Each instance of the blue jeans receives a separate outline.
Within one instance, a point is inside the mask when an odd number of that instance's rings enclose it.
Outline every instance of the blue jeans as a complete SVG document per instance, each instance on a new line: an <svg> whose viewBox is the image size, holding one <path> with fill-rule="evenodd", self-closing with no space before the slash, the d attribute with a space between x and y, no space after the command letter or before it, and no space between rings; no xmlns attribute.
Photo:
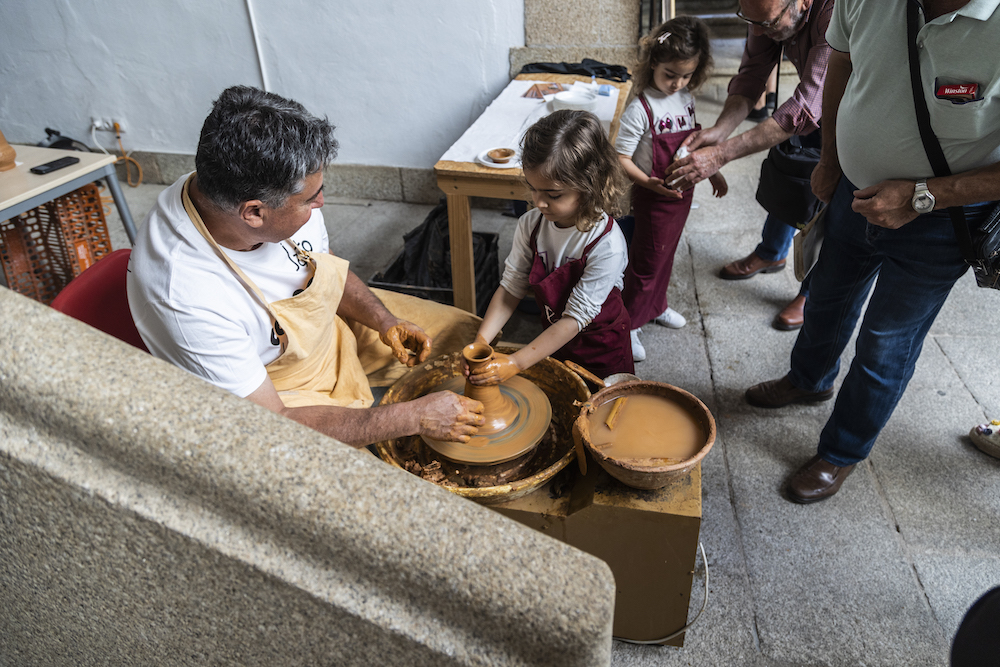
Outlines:
<svg viewBox="0 0 1000 667"><path fill-rule="evenodd" d="M766 261L775 261L786 257L797 229L789 225L769 213L763 226L761 243L755 248L754 252L757 256ZM802 282L800 286L799 295L808 297L811 271Z"/></svg>
<svg viewBox="0 0 1000 667"><path fill-rule="evenodd" d="M763 226L761 243L755 248L754 252L757 256L766 261L776 261L786 257L791 246L793 238L797 230L769 213Z"/></svg>
<svg viewBox="0 0 1000 667"><path fill-rule="evenodd" d="M840 357L858 321L865 299L874 284L874 291L862 322L854 359L838 395L832 413L820 436L818 452L825 461L841 467L866 459L876 439L900 399L912 375L926 335L954 284L967 270L956 241L951 220L945 210L921 216L895 231L872 225L851 209L854 186L842 177L829 208L821 255L811 274L811 291L806 306L803 325L792 352L789 378L794 385L809 392L832 388L838 373ZM988 203L964 207L970 225L982 219L990 210Z"/></svg>

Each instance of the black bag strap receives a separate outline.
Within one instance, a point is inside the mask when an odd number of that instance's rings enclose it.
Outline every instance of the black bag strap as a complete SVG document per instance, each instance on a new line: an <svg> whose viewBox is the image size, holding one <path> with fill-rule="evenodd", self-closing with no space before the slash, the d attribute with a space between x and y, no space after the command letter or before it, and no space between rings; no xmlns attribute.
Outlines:
<svg viewBox="0 0 1000 667"><path fill-rule="evenodd" d="M909 68L916 116L921 139L927 156L936 177L944 177L952 174L940 143L931 127L929 111L923 93L918 50L916 40L918 30L917 23L922 8L917 0L907 0L907 21ZM957 206L948 209L961 251L965 258L972 259L975 255L963 207Z"/></svg>

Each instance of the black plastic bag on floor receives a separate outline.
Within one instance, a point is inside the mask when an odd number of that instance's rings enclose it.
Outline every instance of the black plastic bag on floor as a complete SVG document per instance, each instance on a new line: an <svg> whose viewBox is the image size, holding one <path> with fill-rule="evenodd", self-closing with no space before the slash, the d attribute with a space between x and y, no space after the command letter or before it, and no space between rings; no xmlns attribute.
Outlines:
<svg viewBox="0 0 1000 667"><path fill-rule="evenodd" d="M405 293L453 305L450 247L447 207L443 199L428 215L420 225L404 235L404 248L386 270L375 274L369 282L369 286ZM499 283L498 234L473 232L473 259L475 271L475 284L478 315L483 315Z"/></svg>

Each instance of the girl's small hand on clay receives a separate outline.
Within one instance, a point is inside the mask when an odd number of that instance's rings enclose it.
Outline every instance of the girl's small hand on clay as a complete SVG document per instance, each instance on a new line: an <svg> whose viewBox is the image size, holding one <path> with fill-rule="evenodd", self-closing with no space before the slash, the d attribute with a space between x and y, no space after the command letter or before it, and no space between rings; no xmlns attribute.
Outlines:
<svg viewBox="0 0 1000 667"><path fill-rule="evenodd" d="M513 355L508 355L495 352L492 360L479 368L477 373L468 376L469 381L475 385L485 386L499 384L518 374L522 370L518 365Z"/></svg>

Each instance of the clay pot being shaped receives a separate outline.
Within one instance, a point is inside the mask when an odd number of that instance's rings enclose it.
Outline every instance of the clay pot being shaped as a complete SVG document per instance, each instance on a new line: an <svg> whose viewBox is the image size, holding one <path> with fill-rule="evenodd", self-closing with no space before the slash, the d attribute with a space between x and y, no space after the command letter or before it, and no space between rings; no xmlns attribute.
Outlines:
<svg viewBox="0 0 1000 667"><path fill-rule="evenodd" d="M439 441L424 435L420 436L429 447L447 459L462 463L481 465L490 465L512 460L534 448L548 430L552 416L551 403L543 390L533 382L518 375L499 385L474 386L459 375L438 385L435 390L446 390L458 393L464 389L465 396L481 402L484 407L483 414L485 422L467 442ZM463 348L462 357L473 372L493 360L494 351L487 343L474 343Z"/></svg>
<svg viewBox="0 0 1000 667"><path fill-rule="evenodd" d="M499 385L483 386L475 385L466 380L464 395L468 397L483 403L486 422L478 431L480 435L487 435L504 430L516 419L518 410L513 401L501 392ZM493 360L495 351L489 344L476 342L465 347L462 352L464 358L473 374Z"/></svg>
<svg viewBox="0 0 1000 667"><path fill-rule="evenodd" d="M0 132L0 172L9 170L15 168L15 163L16 151L6 140L1 130Z"/></svg>

